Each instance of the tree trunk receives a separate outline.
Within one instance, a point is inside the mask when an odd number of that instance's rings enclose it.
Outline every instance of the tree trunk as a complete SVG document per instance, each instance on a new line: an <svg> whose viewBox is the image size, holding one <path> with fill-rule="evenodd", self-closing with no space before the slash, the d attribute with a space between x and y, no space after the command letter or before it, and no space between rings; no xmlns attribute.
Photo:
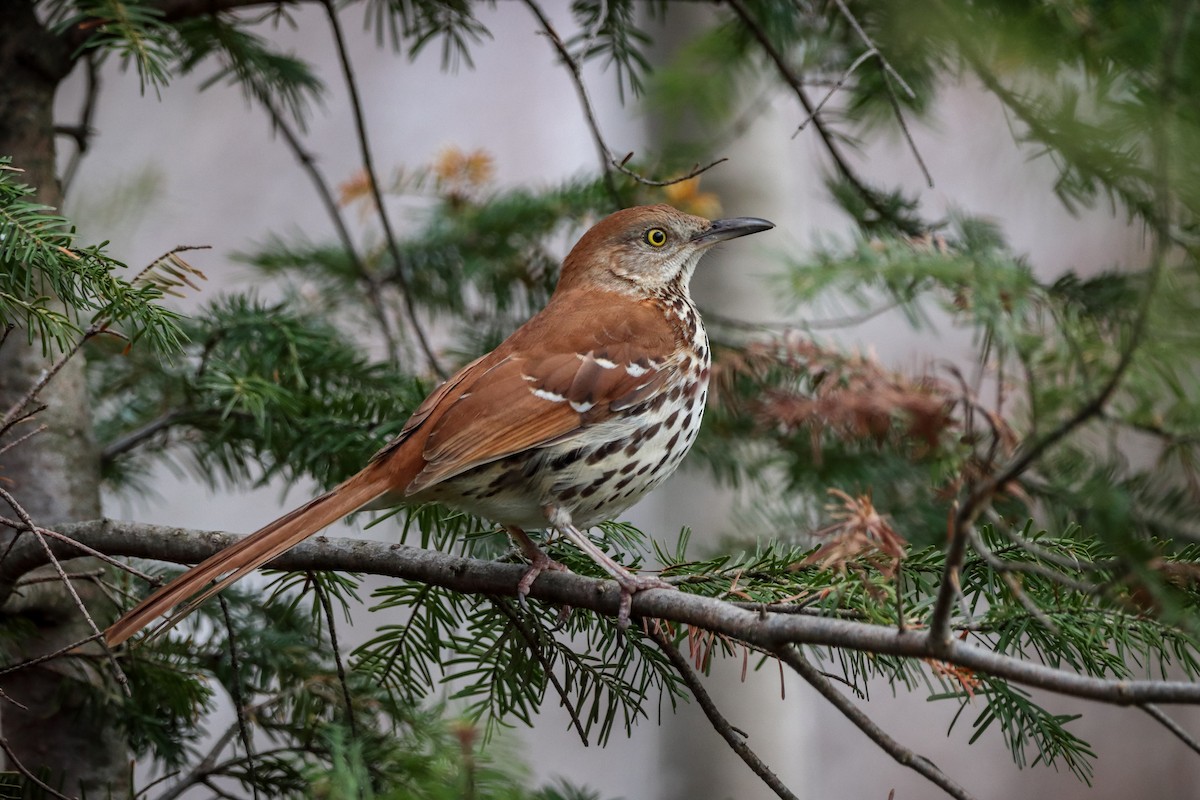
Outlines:
<svg viewBox="0 0 1200 800"><path fill-rule="evenodd" d="M0 689L27 708L0 701L0 728L19 763L69 795L107 797L109 786L118 794L127 786L128 760L125 746L109 729L103 714L88 712L86 674L61 660L0 678ZM9 435L10 440L42 424L48 429L3 454L1 482L36 523L47 526L64 521L97 518L100 514L98 451L92 436L90 402L86 391L83 356L79 353L39 395L46 408ZM62 198L56 175L53 104L56 89L75 61L68 46L39 23L31 0L8 0L0 4L0 155L12 156L12 165L25 171L22 181L37 188L37 202L59 208ZM32 623L36 632L8 655L15 661L52 651L91 633L69 593L56 579L17 591L0 611ZM45 358L40 342L29 343L24 331L16 330L0 350L0 414L25 394L57 354ZM111 611L89 582L75 582L81 597L101 615ZM0 551L4 551L13 533L0 527ZM16 516L5 507L4 516Z"/></svg>

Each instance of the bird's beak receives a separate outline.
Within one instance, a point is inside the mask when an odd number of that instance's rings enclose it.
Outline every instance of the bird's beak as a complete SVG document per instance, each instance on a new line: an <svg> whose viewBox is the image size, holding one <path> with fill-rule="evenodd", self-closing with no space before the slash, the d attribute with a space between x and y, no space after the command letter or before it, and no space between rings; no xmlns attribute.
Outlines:
<svg viewBox="0 0 1200 800"><path fill-rule="evenodd" d="M692 238L691 243L709 245L735 238L768 230L774 228L774 224L764 219L749 217L740 217L713 221L710 227Z"/></svg>

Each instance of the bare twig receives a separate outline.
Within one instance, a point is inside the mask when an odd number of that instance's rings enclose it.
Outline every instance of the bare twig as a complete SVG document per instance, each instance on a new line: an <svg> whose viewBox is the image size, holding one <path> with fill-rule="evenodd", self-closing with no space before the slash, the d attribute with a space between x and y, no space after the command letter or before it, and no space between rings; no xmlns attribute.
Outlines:
<svg viewBox="0 0 1200 800"><path fill-rule="evenodd" d="M382 283L377 275L366 266L358 252L340 209L326 180L316 165L315 159L304 147L297 134L275 107L268 95L259 95L259 100L270 115L273 127L280 132L293 155L308 175L328 215L340 242L355 271L367 286L367 299L384 340L390 362L398 364L400 360L400 350L398 341L382 299ZM369 175L367 180L374 180L374 175Z"/></svg>
<svg viewBox="0 0 1200 800"><path fill-rule="evenodd" d="M158 585L162 583L161 579L137 569L126 563L75 540L55 530L37 527L36 531L40 534L69 544L84 554L98 559L145 581L152 585ZM14 529L19 533L28 530L24 522L19 522L0 516L0 525ZM16 536L0 559L1 566L15 544Z"/></svg>
<svg viewBox="0 0 1200 800"><path fill-rule="evenodd" d="M15 751L4 737L0 737L0 747L5 753L10 764L28 780L37 786L45 793L59 800L78 800L78 798L61 793L41 780L21 762Z"/></svg>
<svg viewBox="0 0 1200 800"><path fill-rule="evenodd" d="M98 636L102 633L52 549L28 513L9 492L0 487L0 498L11 507L14 512L36 539L86 622L94 634ZM132 696L128 680L111 650L101 637L100 641L118 684L128 696ZM19 537L20 531L14 537L14 542Z"/></svg>
<svg viewBox="0 0 1200 800"><path fill-rule="evenodd" d="M340 650L332 604L325 589L317 578L310 573L310 582L321 606L329 633L332 652L340 685L342 690L347 723L352 737L357 739L358 731L352 697L347 679L347 675Z"/></svg>
<svg viewBox="0 0 1200 800"><path fill-rule="evenodd" d="M188 789L197 784L205 782L207 778L217 770L217 758L238 732L238 723L235 722L220 736L202 759L186 774L168 788L156 800L178 800Z"/></svg>
<svg viewBox="0 0 1200 800"><path fill-rule="evenodd" d="M73 346L66 351L32 383L28 390L8 409L0 420L0 435L8 431L19 419L28 406L34 401L38 394L79 351L84 343L99 331L94 327L88 329Z"/></svg>
<svg viewBox="0 0 1200 800"><path fill-rule="evenodd" d="M777 649L776 654L803 678L839 711L874 742L900 764L917 772L957 800L972 800L972 795L952 780L927 758L902 745L884 731L851 701L839 692L795 647L787 646Z"/></svg>
<svg viewBox="0 0 1200 800"><path fill-rule="evenodd" d="M868 206L883 219L887 220L909 235L920 235L924 230L896 217L880 200L878 194L867 186L845 159L835 138L820 115L815 114L815 109L805 90L803 81L788 63L782 52L774 44L767 33L749 11L741 0L725 0L772 61L780 75L792 90L806 113L812 117L812 124L838 172L854 189Z"/></svg>
<svg viewBox="0 0 1200 800"><path fill-rule="evenodd" d="M116 457L132 450L141 445L161 432L170 428L189 416L177 409L164 414L134 430L123 435L104 446L100 454L101 464L111 463Z"/></svg>
<svg viewBox="0 0 1200 800"><path fill-rule="evenodd" d="M415 337L432 370L442 378L448 377L428 340L416 310L413 294L406 272L408 266L400 251L398 242L385 206L368 139L361 100L335 4L332 0L322 0L331 29L348 93L359 147L364 169L388 250L395 267L395 278L402 294L402 303Z"/></svg>
<svg viewBox="0 0 1200 800"><path fill-rule="evenodd" d="M626 165L633 154L631 153L621 160L612 159L612 164L618 171L644 185L655 187L664 187L690 180L706 172L716 166L727 161L728 157L722 157L703 165L698 164L685 174L673 178L662 180L650 179L635 171L630 169Z"/></svg>
<svg viewBox="0 0 1200 800"><path fill-rule="evenodd" d="M885 70L884 78L886 93L897 122L929 188L934 188L934 181L931 173L915 141L904 117L901 105L892 87L892 78Z"/></svg>
<svg viewBox="0 0 1200 800"><path fill-rule="evenodd" d="M916 93L912 88L879 51L873 40L866 32L843 0L834 0L840 12L867 48L875 51L885 73L896 81L910 98L916 98Z"/></svg>
<svg viewBox="0 0 1200 800"><path fill-rule="evenodd" d="M242 694L242 678L238 655L235 632L227 601L223 595L218 595L223 620L226 628L230 659L231 677L230 692L235 711L237 728L246 756L247 769L254 798L258 798L258 782L255 770L254 752L246 718L246 704Z"/></svg>
<svg viewBox="0 0 1200 800"><path fill-rule="evenodd" d="M89 49L84 57L85 65L85 94L78 121L74 127L78 131L72 136L76 145L62 173L61 190L63 198L68 195L82 159L87 152L93 132L92 124L101 85L98 51Z"/></svg>
<svg viewBox="0 0 1200 800"><path fill-rule="evenodd" d="M82 572L73 572L67 573L67 577L72 580L76 580L91 581L104 575L105 571L101 569ZM17 584L18 587L50 582L60 580L55 576L36 576L34 577L22 578Z"/></svg>
<svg viewBox="0 0 1200 800"><path fill-rule="evenodd" d="M613 180L612 169L616 170L642 184L657 187L673 185L696 177L729 159L721 157L703 166L697 165L686 174L667 180L658 180L647 178L626 166L633 153L628 154L619 160L606 142L602 133L577 60L572 57L564 42L550 23L549 19L535 0L523 0L524 4L536 18L543 34L547 37L569 72L600 159L606 189L616 206L620 206L620 195Z"/></svg>
<svg viewBox="0 0 1200 800"><path fill-rule="evenodd" d="M795 796L779 778L745 742L745 735L734 729L711 698L697 674L675 645L661 629L659 625L652 621L649 630L649 635L663 652L686 684L715 731L722 737L733 751L776 795L784 800L798 800Z"/></svg>
<svg viewBox="0 0 1200 800"><path fill-rule="evenodd" d="M34 436L47 430L49 426L42 424L34 428L0 448L0 456L9 450L18 446Z"/></svg>
<svg viewBox="0 0 1200 800"><path fill-rule="evenodd" d="M1139 707L1162 725L1196 753L1200 754L1200 742L1173 719L1154 704L1150 703L1139 704Z"/></svg>
<svg viewBox="0 0 1200 800"><path fill-rule="evenodd" d="M866 32L843 0L834 0L840 12L867 48L866 52L859 60L870 55L876 57L882 69L887 97L907 143L930 188L934 187L934 181L928 168L916 145L903 115L901 105L893 86L893 82L899 85L910 99L915 98L917 94L879 50L873 40ZM857 65L857 60L843 77L848 77ZM840 80L834 88L841 88Z"/></svg>
<svg viewBox="0 0 1200 800"><path fill-rule="evenodd" d="M613 156L602 135L578 62L572 57L565 44L553 27L548 18L535 0L522 0L526 6L538 21L543 33L551 43L569 72L600 159L606 189L615 206L620 207L620 196L612 176Z"/></svg>
<svg viewBox="0 0 1200 800"><path fill-rule="evenodd" d="M801 121L793 135L793 137L803 131L816 117L832 97L843 88L845 83L861 64L873 57L878 56L879 52L872 47L860 54L834 83L806 117Z"/></svg>
<svg viewBox="0 0 1200 800"><path fill-rule="evenodd" d="M102 634L94 633L84 639L66 645L52 652L42 654L36 657L0 669L0 677L24 669L67 655L78 656L78 650L81 646L102 638Z"/></svg>

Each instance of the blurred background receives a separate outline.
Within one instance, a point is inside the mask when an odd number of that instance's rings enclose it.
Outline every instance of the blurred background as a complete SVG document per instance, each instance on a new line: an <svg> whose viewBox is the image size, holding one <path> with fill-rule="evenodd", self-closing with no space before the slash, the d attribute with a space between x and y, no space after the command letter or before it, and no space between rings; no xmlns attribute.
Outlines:
<svg viewBox="0 0 1200 800"><path fill-rule="evenodd" d="M66 209L87 239L111 239L111 254L130 265L146 264L175 245L212 245L187 259L208 276L200 291L179 302L187 310L224 291L254 288L268 298L282 293L234 256L262 247L268 233L332 241L335 232L311 184L260 108L227 87L202 88L204 72L181 78L160 92L140 90L138 81L112 59L100 71L102 90L90 146L68 191ZM569 75L523 3L503 2L475 9L492 37L470 48L474 66L445 72L434 47L410 60L378 45L351 10L343 17L375 161L382 173L424 168L452 148L490 156L496 187L544 186L596 171L598 153ZM937 87L927 112L908 122L933 184L928 185L909 145L897 131L861 137L862 147L847 149L852 165L880 185L905 187L932 219L959 211L993 220L1040 277L1145 262L1145 232L1105 203L1071 212L1053 192L1059 174L1050 160L1014 140L1012 118L970 77ZM783 256L851 239L855 226L827 190L828 159L811 126L795 133L805 114L779 81L761 79L745 85L754 102L739 131L714 154L729 160L704 174L697 190L715 195L724 216L761 216L776 222L776 231L709 255L696 276L693 293L704 311L736 320L793 324L842 316L845 307L782 307L773 282ZM882 728L985 798L1038 797L1081 798L1192 797L1200 783L1200 763L1142 713L1055 698L1045 701L1056 714L1084 714L1074 728L1099 754L1092 789L1068 773L1038 765L1017 770L995 729L972 745L968 719L946 733L958 707L893 693L881 683L863 705ZM892 761L807 686L770 663L742 678L740 658L719 663L706 682L732 723L748 733L751 746L803 798L924 798L937 794L922 778ZM518 725L501 738L541 779L563 774L607 797L655 800L771 797L711 729L693 704L650 717L603 748L583 748L550 700L530 730ZM157 466L146 494L106 496L106 515L235 532L250 531L318 491L314 485L211 491L185 471ZM747 497L713 484L704 469L686 469L628 514L629 521L666 539L689 526L699 547L753 530ZM970 363L973 341L944 314L918 332L897 310L854 325L820 330L821 339L874 355L891 368L918 373L944 362ZM656 106L654 94L622 100L614 74L593 60L582 71L600 127L613 152L655 153L669 130L705 123ZM341 82L333 79L302 140L331 183L352 182L361 170L348 98ZM312 63L319 74L337 75L337 54L319 9L301 8L293 12L300 25L262 28L272 41ZM680 3L652 24L654 63L670 64L691 33L712 23L708 5ZM401 197L388 200L399 234L422 224L422 202ZM72 119L85 98L85 81L77 73L58 95L59 118ZM580 32L564 4L546 3L546 13L565 39ZM364 532L357 524L332 531L389 540L397 530L385 523ZM342 633L345 650L363 641L379 618ZM356 236L369 236L370 222L350 213ZM1184 725L1200 726L1200 712L1178 715Z"/></svg>

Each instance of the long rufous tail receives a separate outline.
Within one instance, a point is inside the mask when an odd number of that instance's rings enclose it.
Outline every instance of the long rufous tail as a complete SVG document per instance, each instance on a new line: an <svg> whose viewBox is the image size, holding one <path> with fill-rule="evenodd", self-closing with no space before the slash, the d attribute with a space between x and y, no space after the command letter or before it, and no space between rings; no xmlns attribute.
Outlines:
<svg viewBox="0 0 1200 800"><path fill-rule="evenodd" d="M153 593L110 626L104 634L108 645L114 647L124 642L180 603L189 602L161 626L163 630L172 627L193 611L203 602L229 585L295 546L308 537L385 493L389 487L385 472L373 464L337 487L279 518L227 548L213 555Z"/></svg>

